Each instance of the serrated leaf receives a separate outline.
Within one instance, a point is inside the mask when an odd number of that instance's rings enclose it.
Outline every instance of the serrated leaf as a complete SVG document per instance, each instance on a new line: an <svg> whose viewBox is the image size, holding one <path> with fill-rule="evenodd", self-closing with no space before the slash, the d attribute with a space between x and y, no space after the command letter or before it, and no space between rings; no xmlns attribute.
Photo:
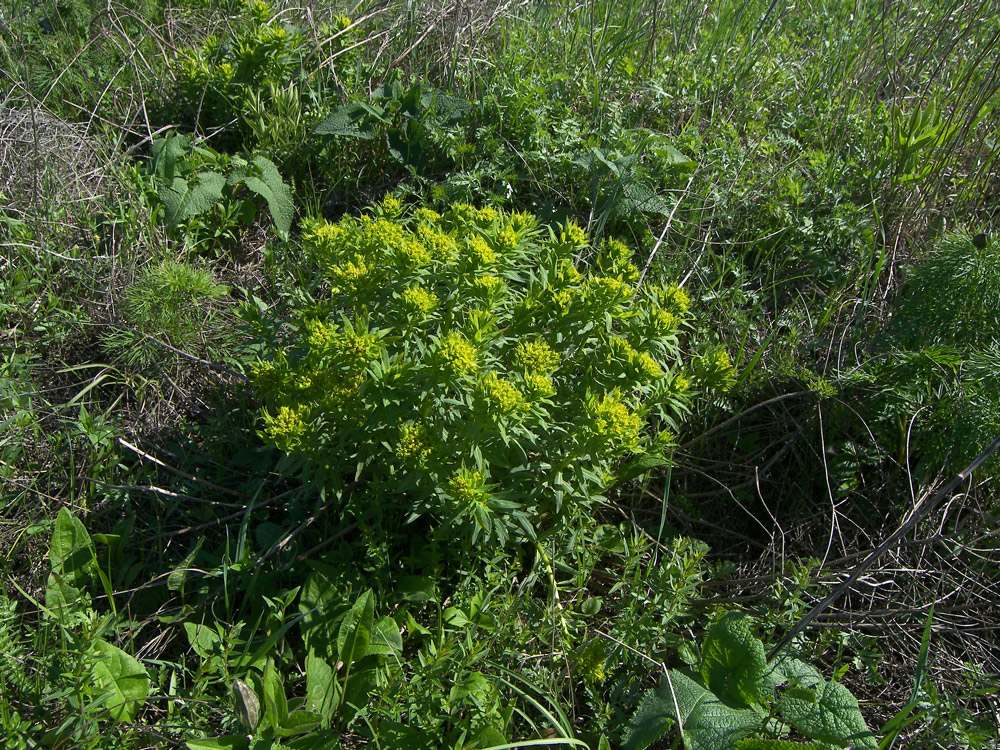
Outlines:
<svg viewBox="0 0 1000 750"><path fill-rule="evenodd" d="M180 591L183 595L183 590L189 570L191 567L204 542L205 537L199 537L196 541L191 550L178 567L169 574L167 580L167 586L169 591Z"/></svg>
<svg viewBox="0 0 1000 750"><path fill-rule="evenodd" d="M91 667L94 683L111 696L104 703L113 721L132 721L148 694L149 688L149 681L147 673L140 663L130 655L113 645L101 639L96 639L91 646L94 659Z"/></svg>
<svg viewBox="0 0 1000 750"><path fill-rule="evenodd" d="M175 176L177 162L188 153L190 145L190 137L182 135L168 135L164 138L155 140L152 145L153 163L153 171L155 176L160 182L170 184Z"/></svg>
<svg viewBox="0 0 1000 750"><path fill-rule="evenodd" d="M755 711L730 707L702 685L682 672L671 670L667 679L646 694L630 724L622 750L642 750L665 733L670 720L678 723L686 750L720 750L731 747L739 740L760 727L761 719Z"/></svg>
<svg viewBox="0 0 1000 750"><path fill-rule="evenodd" d="M780 684L785 681L796 687L812 687L824 681L821 673L814 667L806 662L792 658L786 658L779 661L774 667L775 674L777 678L776 683Z"/></svg>
<svg viewBox="0 0 1000 750"><path fill-rule="evenodd" d="M777 702L781 717L808 738L842 747L851 746L868 750L876 750L878 743L865 722L856 699L844 685L834 682L824 682L813 689L791 688L784 691Z"/></svg>
<svg viewBox="0 0 1000 750"><path fill-rule="evenodd" d="M718 696L746 706L757 705L773 695L773 681L769 679L766 655L763 643L752 634L746 617L741 612L728 612L708 633L702 648L703 658L701 670L702 678L710 690Z"/></svg>
<svg viewBox="0 0 1000 750"><path fill-rule="evenodd" d="M371 632L373 620L373 596L370 589L361 595L345 616L338 633L337 644L337 652L339 660L347 664L360 660L367 654L371 640Z"/></svg>
<svg viewBox="0 0 1000 750"><path fill-rule="evenodd" d="M676 713L668 681L664 679L660 684L645 693L630 721L623 745L623 750L642 750L663 736L669 728Z"/></svg>
<svg viewBox="0 0 1000 750"><path fill-rule="evenodd" d="M376 133L373 121L383 121L380 110L362 102L353 102L338 107L334 112L315 128L314 133L321 135L330 135L370 140L374 138Z"/></svg>
<svg viewBox="0 0 1000 750"><path fill-rule="evenodd" d="M172 226L198 215L209 209L220 199L226 183L224 176L214 172L204 171L195 175L196 181L193 186L181 177L175 177L171 182L160 182L158 194L166 210L166 218L168 225Z"/></svg>

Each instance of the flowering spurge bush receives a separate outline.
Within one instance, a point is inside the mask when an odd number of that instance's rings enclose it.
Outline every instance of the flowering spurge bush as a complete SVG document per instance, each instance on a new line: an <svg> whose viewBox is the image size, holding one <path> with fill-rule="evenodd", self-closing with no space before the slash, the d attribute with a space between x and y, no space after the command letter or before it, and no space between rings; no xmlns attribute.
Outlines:
<svg viewBox="0 0 1000 750"><path fill-rule="evenodd" d="M628 471L625 460L661 456L673 446L678 423L703 379L719 377L708 362L692 368L683 363L678 338L685 324L689 298L674 286L635 286L638 276L627 247L612 239L602 246L591 269L578 268L577 258L592 254L585 231L570 223L557 230L541 227L534 216L456 204L443 215L423 208L405 216L399 202L390 196L368 214L335 222L307 220L303 232L304 254L321 276L321 292L301 312L289 340L273 346L273 358L256 366L255 383L266 400L262 435L294 459L306 474L329 485L364 482L367 503L403 498L413 517L430 513L448 526L467 525L472 540L531 536L552 527L570 511L594 504L600 492Z"/></svg>

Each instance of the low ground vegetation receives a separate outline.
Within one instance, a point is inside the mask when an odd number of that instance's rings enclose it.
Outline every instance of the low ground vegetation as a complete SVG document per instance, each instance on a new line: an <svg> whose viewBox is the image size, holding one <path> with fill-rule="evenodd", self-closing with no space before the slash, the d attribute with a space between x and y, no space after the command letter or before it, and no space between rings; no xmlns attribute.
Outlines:
<svg viewBox="0 0 1000 750"><path fill-rule="evenodd" d="M10 2L0 15L0 508L0 724L5 748L516 748L991 748L1000 740L996 700L1000 660L992 634L1000 621L997 460L986 451L1000 433L1000 267L997 238L1000 23L987 2L690 4L680 0L307 4L238 0ZM853 573L857 582L821 611L813 606ZM902 540L876 557L871 551L916 514ZM982 457L955 495L937 490Z"/></svg>

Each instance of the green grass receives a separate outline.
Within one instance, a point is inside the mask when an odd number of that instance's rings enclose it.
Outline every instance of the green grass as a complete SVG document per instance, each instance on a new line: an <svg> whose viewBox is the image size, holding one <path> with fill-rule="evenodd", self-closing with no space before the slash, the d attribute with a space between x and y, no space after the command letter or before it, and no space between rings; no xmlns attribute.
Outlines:
<svg viewBox="0 0 1000 750"><path fill-rule="evenodd" d="M312 747L638 747L637 726L681 747L671 706L643 696L667 674L725 659L699 651L727 611L742 610L749 628L728 659L774 643L1000 431L996 321L1000 23L987 2L924 0L914 5L827 1L694 3L681 0L310 5L154 0L143 3L7 3L0 13L0 652L0 725L9 748ZM509 486L479 488L502 498L539 476L544 507L566 509L516 544L490 544L431 505L412 513L415 494L388 465L373 471L346 460L358 451L282 452L269 443L263 393L253 385L262 360L305 358L300 316L334 320L360 311L335 290L336 266L311 251L302 219L357 217L392 194L406 215L459 203L538 215L545 235L575 221L590 238L574 255L581 270L616 275L597 251L610 238L625 242L642 285L681 285L692 302L677 366L696 383L711 383L670 431L664 463L601 465L584 455L576 467L595 487L586 503L563 502L564 480L544 475L546 456L528 447ZM997 462L992 460L791 644L788 652L849 688L883 747L991 748L1000 733L991 701L1000 669L989 635L997 620ZM431 391L422 400L459 413L464 391ZM797 736L758 721L758 740ZM603 382L597 354L577 382ZM514 431L505 450L544 443ZM460 445L500 460L470 432ZM342 435L329 423L314 433L333 443ZM641 409L653 404L633 391L620 398ZM571 419L532 429L574 429Z"/></svg>

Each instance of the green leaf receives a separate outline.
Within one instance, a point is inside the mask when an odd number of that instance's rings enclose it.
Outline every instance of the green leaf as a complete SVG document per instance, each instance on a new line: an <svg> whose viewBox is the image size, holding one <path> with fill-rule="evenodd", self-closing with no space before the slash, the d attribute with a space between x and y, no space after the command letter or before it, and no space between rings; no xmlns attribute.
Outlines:
<svg viewBox="0 0 1000 750"><path fill-rule="evenodd" d="M221 198L226 182L223 176L214 172L203 171L196 175L196 184L192 186L183 178L175 176L171 182L160 182L158 194L166 210L166 219L169 226L174 226L207 210Z"/></svg>
<svg viewBox="0 0 1000 750"><path fill-rule="evenodd" d="M671 725L672 717L676 714L672 696L667 680L663 680L659 685L646 692L631 719L623 745L623 750L642 750L664 735Z"/></svg>
<svg viewBox="0 0 1000 750"><path fill-rule="evenodd" d="M359 660L367 654L371 640L371 633L373 618L373 596L370 589L360 596L344 618L339 629L337 643L337 650L338 658L346 665Z"/></svg>
<svg viewBox="0 0 1000 750"><path fill-rule="evenodd" d="M249 750L249 742L247 736L243 735L227 735L214 738L207 738L185 741L189 750Z"/></svg>
<svg viewBox="0 0 1000 750"><path fill-rule="evenodd" d="M271 727L277 728L283 724L289 715L287 701L280 677L271 663L268 663L263 673L263 690L266 716Z"/></svg>
<svg viewBox="0 0 1000 750"><path fill-rule="evenodd" d="M746 706L756 705L773 696L773 683L768 669L764 644L752 634L746 617L741 612L729 612L710 630L703 645L702 678L710 690L718 696Z"/></svg>
<svg viewBox="0 0 1000 750"><path fill-rule="evenodd" d="M183 626L191 647L201 658L207 660L220 651L221 647L221 638L215 630L199 623L184 622Z"/></svg>
<svg viewBox="0 0 1000 750"><path fill-rule="evenodd" d="M850 745L858 749L875 750L878 743L865 722L856 699L845 686L835 682L824 682L814 689L791 688L784 691L777 702L781 717L808 738L842 747Z"/></svg>
<svg viewBox="0 0 1000 750"><path fill-rule="evenodd" d="M130 655L113 645L101 639L96 639L92 645L92 654L95 658L91 666L94 683L101 688L105 694L110 692L110 697L105 703L114 721L132 721L142 703L148 695L149 687L148 675L142 665Z"/></svg>
<svg viewBox="0 0 1000 750"><path fill-rule="evenodd" d="M677 722L687 750L728 750L738 741L760 727L761 719L752 709L737 709L726 704L706 688L682 672L671 670L667 679L645 695L630 724L622 750L642 750L665 733L670 720Z"/></svg>
<svg viewBox="0 0 1000 750"><path fill-rule="evenodd" d="M182 135L168 135L164 138L155 140L152 145L153 160L153 171L155 176L160 182L170 184L175 176L177 162L189 152L190 144L190 137Z"/></svg>
<svg viewBox="0 0 1000 750"><path fill-rule="evenodd" d="M392 618L384 617L374 624L371 634L371 640L367 653L371 654L392 655L401 653L403 647L401 634L398 626Z"/></svg>
<svg viewBox="0 0 1000 750"><path fill-rule="evenodd" d="M281 238L287 238L294 215L294 206L289 186L285 183L273 162L261 156L254 157L254 164L260 169L260 177L247 177L244 181L247 187L266 200L274 225Z"/></svg>
<svg viewBox="0 0 1000 750"><path fill-rule="evenodd" d="M234 707L241 722L251 733L255 731L260 721L260 700L255 691L244 681L237 678L233 682Z"/></svg>
<svg viewBox="0 0 1000 750"><path fill-rule="evenodd" d="M653 454L644 454L629 461L620 467L616 473L615 478L615 483L622 483L643 475L654 469L668 464L669 460L664 457Z"/></svg>
<svg viewBox="0 0 1000 750"><path fill-rule="evenodd" d="M275 728L275 735L279 737L291 737L308 733L318 728L321 722L321 716L316 713L308 711L299 710L289 713L281 725Z"/></svg>
<svg viewBox="0 0 1000 750"><path fill-rule="evenodd" d="M779 684L786 681L797 687L812 687L824 681L820 671L806 662L792 658L783 658L774 667L775 674L779 678L775 681Z"/></svg>
<svg viewBox="0 0 1000 750"><path fill-rule="evenodd" d="M65 582L75 587L83 586L89 581L94 562L95 553L92 540L82 522L64 506L58 513L49 550L49 559L52 571L61 575Z"/></svg>
<svg viewBox="0 0 1000 750"><path fill-rule="evenodd" d="M325 660L310 652L305 658L306 680L306 704L307 708L319 714L328 721L332 718L338 703L339 689L334 670Z"/></svg>
<svg viewBox="0 0 1000 750"><path fill-rule="evenodd" d="M370 140L375 137L375 129L374 122L385 121L382 116L383 110L362 102L353 102L338 107L334 112L315 128L314 133L321 135L332 135Z"/></svg>
<svg viewBox="0 0 1000 750"><path fill-rule="evenodd" d="M205 537L198 537L191 550L178 567L169 574L167 580L167 586L169 591L180 591L183 595L183 590L189 570L193 565L194 560L199 552L204 542Z"/></svg>

